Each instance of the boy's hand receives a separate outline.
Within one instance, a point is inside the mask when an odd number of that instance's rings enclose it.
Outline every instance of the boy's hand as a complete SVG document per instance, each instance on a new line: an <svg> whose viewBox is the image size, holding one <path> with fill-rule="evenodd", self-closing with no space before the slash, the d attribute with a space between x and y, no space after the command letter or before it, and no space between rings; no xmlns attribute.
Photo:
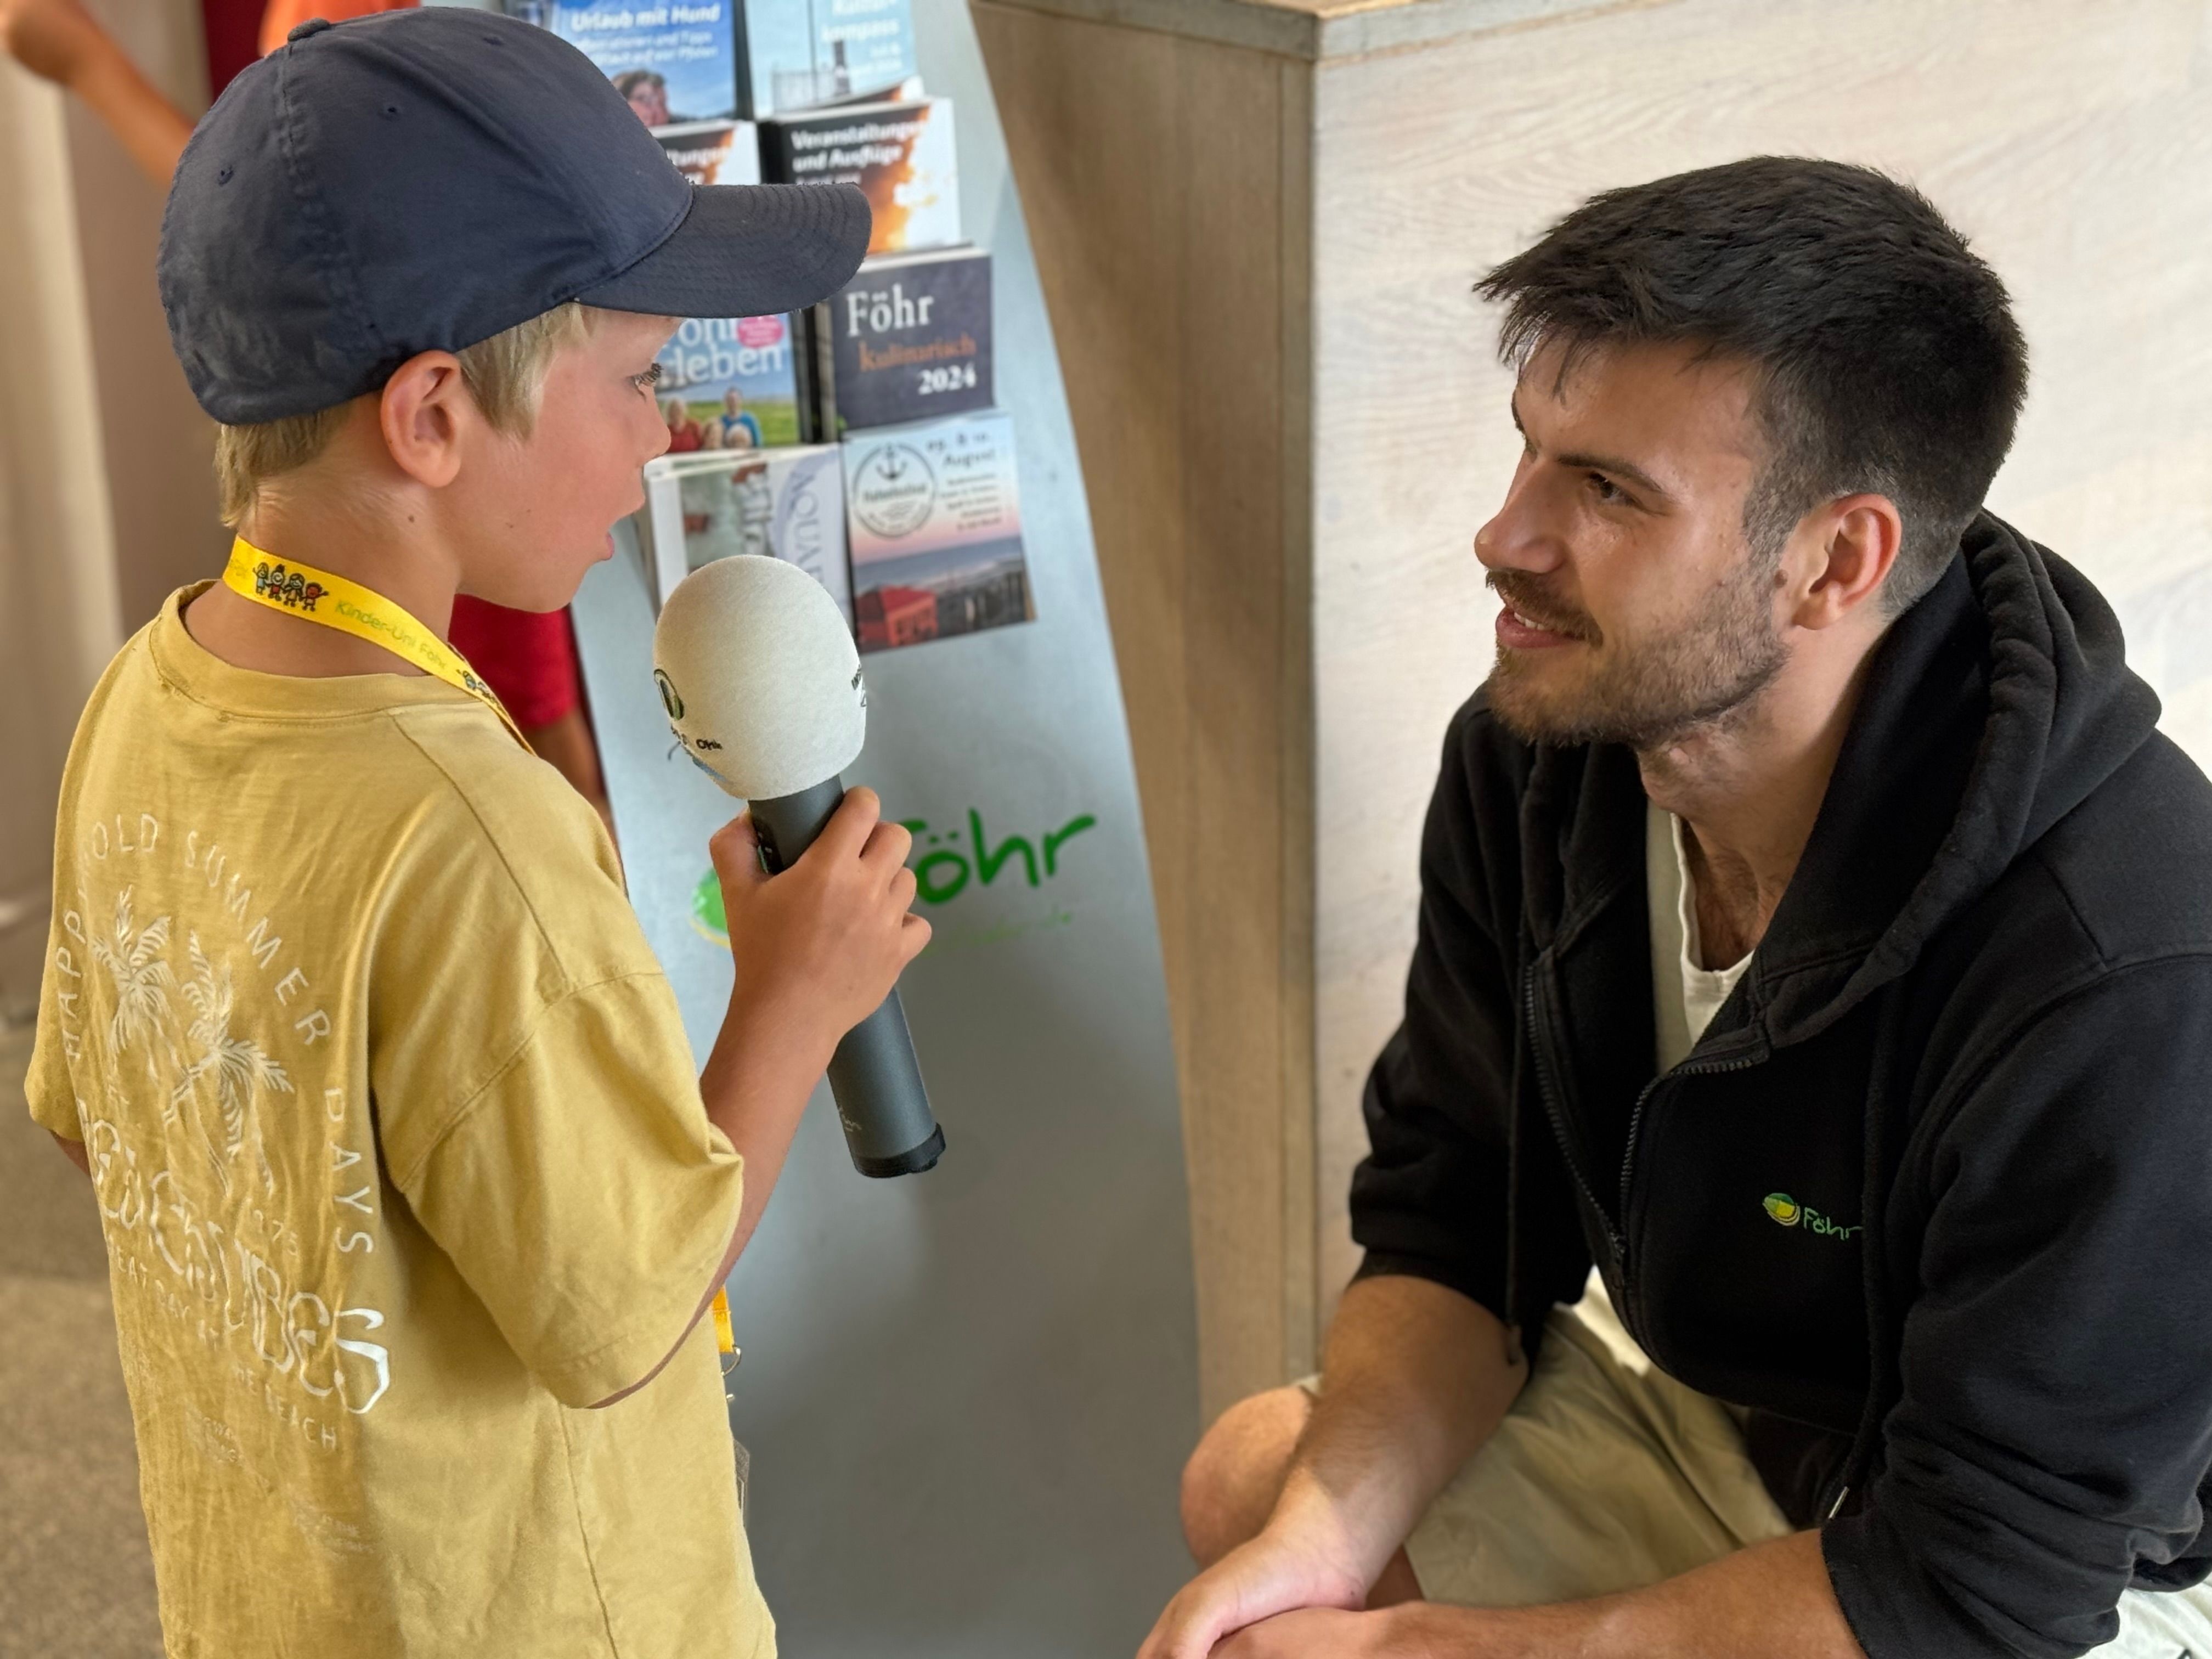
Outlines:
<svg viewBox="0 0 2212 1659"><path fill-rule="evenodd" d="M86 67L107 43L102 30L76 0L0 0L0 46L32 73L64 86L73 85Z"/></svg>
<svg viewBox="0 0 2212 1659"><path fill-rule="evenodd" d="M913 838L902 826L881 821L879 800L872 789L851 789L814 844L783 872L771 878L761 868L757 839L749 815L733 820L711 838L710 849L720 886L734 968L732 1006L806 1035L827 1059L829 1049L888 996L902 970L929 942L930 925L909 913L916 891L915 877L904 865Z"/></svg>

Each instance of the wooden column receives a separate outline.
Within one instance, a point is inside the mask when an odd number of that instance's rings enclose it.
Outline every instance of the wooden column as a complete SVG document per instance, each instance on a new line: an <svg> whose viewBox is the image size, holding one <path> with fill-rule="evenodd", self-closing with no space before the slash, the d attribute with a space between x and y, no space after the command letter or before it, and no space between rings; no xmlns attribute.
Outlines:
<svg viewBox="0 0 2212 1659"><path fill-rule="evenodd" d="M1194 1213L1203 1395L1207 1415L1310 1361L1314 1280L1311 1079L1310 659L1306 416L1307 65L1264 52L982 1L974 7L1054 325L1084 465L1135 751L1177 1043Z"/></svg>

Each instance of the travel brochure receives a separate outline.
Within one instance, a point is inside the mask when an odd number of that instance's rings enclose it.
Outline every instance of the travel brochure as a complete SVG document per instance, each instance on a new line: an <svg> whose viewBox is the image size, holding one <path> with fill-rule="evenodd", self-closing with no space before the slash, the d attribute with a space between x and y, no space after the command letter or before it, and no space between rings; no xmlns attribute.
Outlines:
<svg viewBox="0 0 2212 1659"><path fill-rule="evenodd" d="M657 607L690 572L714 560L737 555L775 556L803 568L829 591L849 621L853 619L842 457L837 446L821 446L665 456L647 464L644 474L647 503L637 526Z"/></svg>
<svg viewBox="0 0 2212 1659"><path fill-rule="evenodd" d="M684 319L656 360L661 374L655 390L670 429L670 453L678 454L702 449L744 449L805 442L814 430L811 416L802 415L799 401L798 331L792 317L777 315L755 319Z"/></svg>
<svg viewBox="0 0 2212 1659"><path fill-rule="evenodd" d="M854 609L860 649L866 652L910 646L1030 620L1034 616L1022 534L1012 422L1006 413L992 410L849 438L843 444Z"/></svg>
<svg viewBox="0 0 2212 1659"><path fill-rule="evenodd" d="M961 234L952 105L949 99L924 97L906 101L856 105L775 117L760 123L763 179L773 183L853 183L866 194L874 218L870 254L905 252L957 243Z"/></svg>
<svg viewBox="0 0 2212 1659"><path fill-rule="evenodd" d="M738 94L745 113L754 119L832 103L896 98L917 72L909 0L747 0L734 9L738 59L744 66Z"/></svg>
<svg viewBox="0 0 2212 1659"><path fill-rule="evenodd" d="M805 568L838 600L865 652L954 639L1033 618L1011 417L995 408L991 258L963 242L952 102L927 94L919 80L909 0L507 0L509 11L556 31L592 58L657 138L672 165L700 185L780 182L853 183L867 196L873 220L869 257L847 289L802 315L683 319L659 359L658 396L669 433L668 453L647 465L637 538L656 605L692 569L733 554L766 554Z"/></svg>
<svg viewBox="0 0 2212 1659"><path fill-rule="evenodd" d="M550 28L577 46L617 85L650 127L741 116L749 121L825 106L903 99L915 91L917 69L909 0L506 0L508 13Z"/></svg>
<svg viewBox="0 0 2212 1659"><path fill-rule="evenodd" d="M868 259L847 289L814 307L805 320L817 361L828 360L817 392L822 431L842 436L854 431L989 408L994 402L991 258L981 249L963 247Z"/></svg>
<svg viewBox="0 0 2212 1659"><path fill-rule="evenodd" d="M730 0L538 0L526 9L512 8L548 27L582 51L615 84L648 126L658 127L738 116L737 54Z"/></svg>
<svg viewBox="0 0 2212 1659"><path fill-rule="evenodd" d="M720 119L658 126L653 131L672 163L696 185L749 185L761 183L757 128L750 122Z"/></svg>

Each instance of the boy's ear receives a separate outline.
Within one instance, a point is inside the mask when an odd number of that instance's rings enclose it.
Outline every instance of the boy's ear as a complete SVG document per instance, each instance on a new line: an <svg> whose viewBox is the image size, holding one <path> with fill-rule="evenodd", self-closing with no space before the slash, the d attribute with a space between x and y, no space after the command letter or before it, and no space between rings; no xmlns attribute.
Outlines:
<svg viewBox="0 0 2212 1659"><path fill-rule="evenodd" d="M419 354L401 365L392 375L380 398L380 416L384 441L394 464L416 481L436 489L449 484L460 469L462 437L470 423L482 419L463 377L459 360L450 352L434 350Z"/></svg>

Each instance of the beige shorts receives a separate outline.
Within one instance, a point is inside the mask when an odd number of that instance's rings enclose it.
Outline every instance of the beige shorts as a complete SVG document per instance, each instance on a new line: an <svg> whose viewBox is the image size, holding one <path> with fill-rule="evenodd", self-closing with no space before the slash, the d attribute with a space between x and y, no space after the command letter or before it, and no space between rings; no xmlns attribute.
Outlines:
<svg viewBox="0 0 2212 1659"><path fill-rule="evenodd" d="M1453 1605L1498 1607L1563 1602L1651 1584L1792 1529L1751 1464L1731 1408L1661 1373L1624 1331L1594 1275L1588 1295L1572 1309L1554 1309L1534 1375L1498 1430L1445 1487L1405 1543L1425 1598ZM2176 1593L2128 1592L2121 1600L2122 1634L2098 1652L2109 1659L2212 1659L2212 1588Z"/></svg>

